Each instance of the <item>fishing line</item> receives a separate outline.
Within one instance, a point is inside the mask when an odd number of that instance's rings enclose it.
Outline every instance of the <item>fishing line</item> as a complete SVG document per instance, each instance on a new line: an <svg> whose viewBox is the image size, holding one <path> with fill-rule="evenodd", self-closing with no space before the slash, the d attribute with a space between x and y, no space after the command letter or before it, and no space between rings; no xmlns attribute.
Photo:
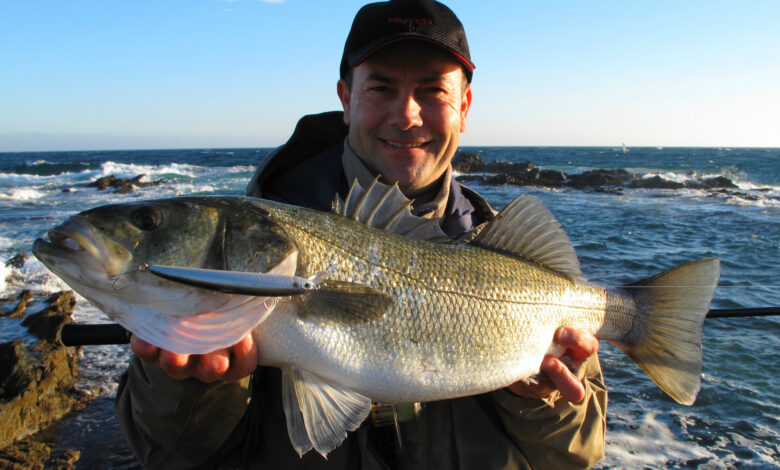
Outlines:
<svg viewBox="0 0 780 470"><path fill-rule="evenodd" d="M759 288L768 289L780 289L780 285L762 285L740 286L732 286L720 285L716 286L702 285L677 285L673 286L669 285L660 286L644 285L599 285L597 286L604 288L641 289L651 289L674 288L712 288L714 287L718 289L748 289L752 288L755 289ZM594 281L592 282L596 283L599 281Z"/></svg>

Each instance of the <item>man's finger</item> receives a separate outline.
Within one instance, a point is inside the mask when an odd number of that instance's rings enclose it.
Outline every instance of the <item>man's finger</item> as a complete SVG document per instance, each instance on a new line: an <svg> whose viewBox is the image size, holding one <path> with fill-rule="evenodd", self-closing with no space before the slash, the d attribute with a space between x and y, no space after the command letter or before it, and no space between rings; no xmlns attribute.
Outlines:
<svg viewBox="0 0 780 470"><path fill-rule="evenodd" d="M540 380L539 381L532 383L521 381L515 383L507 387L511 392L519 396L536 399L547 398L551 398L556 389L549 380Z"/></svg>
<svg viewBox="0 0 780 470"><path fill-rule="evenodd" d="M561 360L551 355L547 355L542 362L540 370L546 373L555 387L559 390L563 398L572 403L579 403L584 399L585 395L584 387L580 381L568 368Z"/></svg>
<svg viewBox="0 0 780 470"><path fill-rule="evenodd" d="M568 327L561 327L555 332L554 341L567 349L567 353L575 363L583 361L598 352L599 344L598 340L592 335L586 332Z"/></svg>
<svg viewBox="0 0 780 470"><path fill-rule="evenodd" d="M130 340L131 349L137 357L147 363L157 365L158 363L159 348L149 343L142 340L135 335L131 335Z"/></svg>
<svg viewBox="0 0 780 470"><path fill-rule="evenodd" d="M225 374L231 366L231 359L229 349L220 349L204 355L197 356L197 361L195 367L195 378L207 383L222 379Z"/></svg>
<svg viewBox="0 0 780 470"><path fill-rule="evenodd" d="M161 349L158 358L159 362L159 366L173 378L179 380L191 377L192 373L190 366L190 355L186 354L178 354Z"/></svg>
<svg viewBox="0 0 780 470"><path fill-rule="evenodd" d="M238 343L231 349L232 354L231 359L230 370L223 380L232 381L238 380L251 374L257 366L258 362L258 355L253 336L249 334Z"/></svg>

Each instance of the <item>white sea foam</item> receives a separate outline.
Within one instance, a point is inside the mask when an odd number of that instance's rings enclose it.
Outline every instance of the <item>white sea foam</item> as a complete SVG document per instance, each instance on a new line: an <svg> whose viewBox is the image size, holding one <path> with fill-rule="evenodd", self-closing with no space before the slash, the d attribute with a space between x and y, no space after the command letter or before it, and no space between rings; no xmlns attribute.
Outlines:
<svg viewBox="0 0 780 470"><path fill-rule="evenodd" d="M7 290L7 281L11 277L13 272L12 268L6 266L4 261L0 265L0 296L6 296Z"/></svg>
<svg viewBox="0 0 780 470"><path fill-rule="evenodd" d="M666 468L670 462L682 462L699 459L708 460L718 458L715 454L693 442L679 440L664 422L656 418L657 413L649 412L641 417L637 427L632 425L630 430L625 431L621 430L612 431L607 434L607 444L606 455L596 468Z"/></svg>
<svg viewBox="0 0 780 470"><path fill-rule="evenodd" d="M0 200L5 200L24 201L35 200L44 197L44 193L32 188L25 188L12 188L6 191L0 191Z"/></svg>
<svg viewBox="0 0 780 470"><path fill-rule="evenodd" d="M0 172L0 186L9 186L13 187L24 186L35 186L44 184L48 181L52 181L65 176L63 175L53 175L45 176L24 174L8 173Z"/></svg>
<svg viewBox="0 0 780 470"><path fill-rule="evenodd" d="M141 174L145 174L150 179L158 178L164 175L177 175L189 177L196 177L199 172L204 168L196 165L177 163L169 163L162 165L141 165L115 162L110 161L102 164L101 169L102 176L114 175L119 178L127 178L134 177Z"/></svg>
<svg viewBox="0 0 780 470"><path fill-rule="evenodd" d="M60 279L49 272L47 268L38 260L34 257L30 257L21 269L11 268L7 267L3 264L1 270L3 281L2 289L0 289L0 296L14 295L24 289L29 289L33 294L40 295L47 295L57 291L70 290L72 289Z"/></svg>

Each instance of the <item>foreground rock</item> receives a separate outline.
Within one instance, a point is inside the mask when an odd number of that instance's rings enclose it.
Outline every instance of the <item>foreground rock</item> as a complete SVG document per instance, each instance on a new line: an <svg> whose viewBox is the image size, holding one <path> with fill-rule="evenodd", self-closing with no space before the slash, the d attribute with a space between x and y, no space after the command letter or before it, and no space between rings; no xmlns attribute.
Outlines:
<svg viewBox="0 0 780 470"><path fill-rule="evenodd" d="M650 177L628 172L622 169L598 169L575 174L566 174L558 171L537 169L532 162L515 163L511 162L485 162L480 155L459 152L452 161L453 169L462 175L457 177L462 182L475 181L490 185L505 184L546 187L550 188L563 187L591 190L597 192L621 194L620 188L673 189L687 188L692 189L734 189L738 188L732 181L724 177L697 179L689 179L683 183L665 179L657 175ZM486 175L474 175L469 173L489 173Z"/></svg>
<svg viewBox="0 0 780 470"><path fill-rule="evenodd" d="M136 187L147 187L154 186L164 183L163 179L146 182L139 181L147 175L142 174L132 178L118 178L114 175L99 178L93 182L87 184L87 187L94 187L100 190L105 190L113 188L115 193L122 194L132 193Z"/></svg>
<svg viewBox="0 0 780 470"><path fill-rule="evenodd" d="M52 424L70 412L84 406L85 398L75 390L78 373L78 356L76 348L66 348L59 343L59 336L63 325L70 323L75 300L72 292L68 291L54 294L45 299L36 299L28 292L24 292L17 297L3 300L1 315L8 316L12 313L17 319L5 318L4 322L19 322L26 327L32 336L24 339L18 338L0 344L0 468L42 468L47 461L47 468L71 468L69 463L78 459L78 452L62 452L54 457L48 445L27 438ZM37 300L43 300L45 306L37 313L28 313L29 305Z"/></svg>

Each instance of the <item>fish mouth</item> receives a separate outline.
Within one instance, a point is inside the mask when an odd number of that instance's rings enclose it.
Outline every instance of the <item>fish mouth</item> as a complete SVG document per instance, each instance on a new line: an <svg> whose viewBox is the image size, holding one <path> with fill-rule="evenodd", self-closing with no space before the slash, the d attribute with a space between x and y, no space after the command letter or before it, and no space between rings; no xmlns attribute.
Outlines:
<svg viewBox="0 0 780 470"><path fill-rule="evenodd" d="M90 224L78 216L73 216L62 224L47 232L48 241L41 238L36 239L33 246L33 254L51 269L56 264L53 259L59 259L75 264L82 265L91 260L90 264L96 263L100 266L107 276L111 277L123 272L125 267L132 258L132 253L125 248L96 231Z"/></svg>

